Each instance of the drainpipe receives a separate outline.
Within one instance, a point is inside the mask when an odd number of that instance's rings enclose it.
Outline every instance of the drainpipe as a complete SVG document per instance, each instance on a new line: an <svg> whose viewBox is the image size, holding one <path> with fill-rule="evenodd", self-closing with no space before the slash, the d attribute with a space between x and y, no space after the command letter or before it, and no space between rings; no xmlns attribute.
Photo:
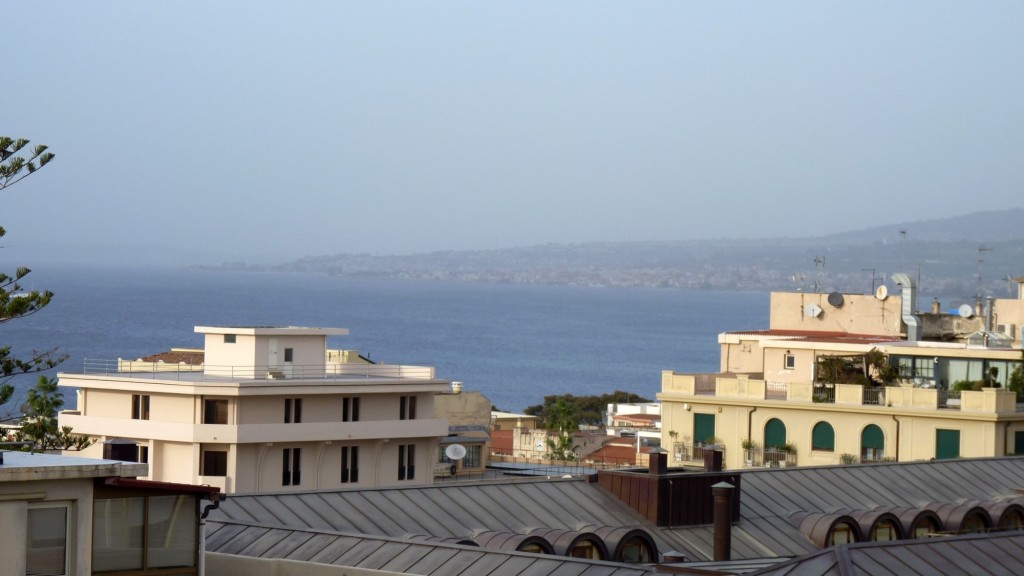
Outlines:
<svg viewBox="0 0 1024 576"><path fill-rule="evenodd" d="M897 463L899 460L900 433L900 422L896 415L891 415L896 424L895 452L895 456Z"/></svg>
<svg viewBox="0 0 1024 576"><path fill-rule="evenodd" d="M748 441L752 439L752 414L757 411L758 408L756 406L751 408L748 412L748 418L747 437Z"/></svg>
<svg viewBox="0 0 1024 576"><path fill-rule="evenodd" d="M733 494L734 486L724 481L713 485L712 489L714 504L713 512L714 516L713 523L714 561L728 561L731 557L731 499Z"/></svg>
<svg viewBox="0 0 1024 576"><path fill-rule="evenodd" d="M211 504L205 506L200 518L199 527L198 565L198 576L205 576L206 519L210 512L219 508L219 503L227 497L223 494L219 493L211 493L210 498Z"/></svg>

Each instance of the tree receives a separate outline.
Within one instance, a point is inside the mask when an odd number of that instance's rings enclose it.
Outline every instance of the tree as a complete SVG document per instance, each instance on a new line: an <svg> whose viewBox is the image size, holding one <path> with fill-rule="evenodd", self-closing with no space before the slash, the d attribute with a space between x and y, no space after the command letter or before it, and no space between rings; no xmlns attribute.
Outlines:
<svg viewBox="0 0 1024 576"><path fill-rule="evenodd" d="M46 450L81 450L91 445L94 441L87 437L73 434L70 426L58 426L58 413L64 405L63 393L59 391L56 379L41 375L33 388L29 390L26 403L27 409L20 428L15 434L15 440L22 442L31 442L31 445L23 448L41 451Z"/></svg>
<svg viewBox="0 0 1024 576"><path fill-rule="evenodd" d="M582 424L589 425L604 425L607 405L614 403L645 403L651 401L636 394L620 391L616 391L610 394L594 395L595 396L552 395L544 397L544 404L528 406L523 412L529 415L538 416L547 428L559 428L558 423L569 416L575 419L576 425Z"/></svg>
<svg viewBox="0 0 1024 576"><path fill-rule="evenodd" d="M44 144L26 151L27 157L19 155L29 144L28 139L14 139L0 135L0 191L16 184L50 162L54 156ZM30 272L30 268L20 267L11 275L0 273L0 324L36 313L49 304L53 296L51 291L24 291L20 283ZM9 401L15 388L8 382L14 375L51 369L67 357L56 353L56 349L33 351L28 358L20 358L14 355L10 345L0 347L0 406ZM0 226L0 237L5 236L5 230Z"/></svg>

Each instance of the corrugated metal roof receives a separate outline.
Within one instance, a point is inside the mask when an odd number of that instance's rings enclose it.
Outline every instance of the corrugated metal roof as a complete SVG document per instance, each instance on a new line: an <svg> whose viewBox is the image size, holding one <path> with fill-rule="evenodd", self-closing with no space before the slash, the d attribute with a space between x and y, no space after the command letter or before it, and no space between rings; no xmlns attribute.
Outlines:
<svg viewBox="0 0 1024 576"><path fill-rule="evenodd" d="M430 576L518 576L527 575L544 576L555 575L578 576L654 576L655 570L645 567L546 555L496 551L469 546L374 536L352 535L326 531L284 529L239 523L210 521L207 525L206 551L269 559L281 559Z"/></svg>
<svg viewBox="0 0 1024 576"><path fill-rule="evenodd" d="M1015 575L1021 573L1024 554L1024 532L1014 531L966 536L885 542L869 542L840 546L777 565L752 574L767 576L801 575L872 576L944 576Z"/></svg>
<svg viewBox="0 0 1024 576"><path fill-rule="evenodd" d="M515 481L423 487L263 495L232 495L210 518L222 522L249 523L298 530L321 530L399 538L410 533L445 538L471 538L475 533L489 531L525 534L536 528L577 529L583 526L637 526L652 535L660 551L676 550L697 561L713 559L713 533L711 525L659 529L594 483L576 480ZM798 512L870 511L883 507L933 508L935 503L963 503L967 501L1007 501L1021 496L1017 489L1024 489L1024 458L1010 457L846 466L752 470L743 472L740 519L733 527L732 556L734 560L801 556L820 551L790 519Z"/></svg>

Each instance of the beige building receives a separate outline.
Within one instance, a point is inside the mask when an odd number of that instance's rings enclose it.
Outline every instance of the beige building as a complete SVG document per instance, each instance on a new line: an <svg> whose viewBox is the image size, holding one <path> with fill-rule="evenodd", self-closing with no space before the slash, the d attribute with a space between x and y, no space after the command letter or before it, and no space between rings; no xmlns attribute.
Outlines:
<svg viewBox="0 0 1024 576"><path fill-rule="evenodd" d="M438 444L448 433L447 421L434 417L434 393L450 391L452 382L436 379L433 368L375 364L348 352L327 349L327 336L347 334L344 329L289 327L196 327L205 338L201 365L183 359L178 370L169 368L175 362L88 364L84 373L60 373L60 386L78 388L77 409L62 412L59 423L98 441L81 455L99 457L107 440L130 440L138 444L138 460L150 464L147 479L216 486L227 492L263 492L375 486L431 484Z"/></svg>
<svg viewBox="0 0 1024 576"><path fill-rule="evenodd" d="M887 460L909 461L961 457L999 456L1024 453L1024 412L1015 392L1005 389L1012 381L1022 381L1021 325L1024 321L1024 300L992 300L979 306L966 305L956 314L943 314L935 301L930 312L918 312L911 278L895 274L903 290L896 296L881 288L875 295L845 294L772 293L770 329L720 334L721 362L719 374L684 374L666 370L662 376L662 443L676 464L701 462L710 446L724 452L724 466L732 469L757 466L816 465Z"/></svg>

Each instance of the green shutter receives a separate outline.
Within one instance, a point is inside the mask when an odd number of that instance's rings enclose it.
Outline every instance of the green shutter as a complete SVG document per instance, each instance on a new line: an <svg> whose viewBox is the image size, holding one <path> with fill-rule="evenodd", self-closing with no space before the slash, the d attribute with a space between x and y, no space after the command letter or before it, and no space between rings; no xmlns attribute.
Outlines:
<svg viewBox="0 0 1024 576"><path fill-rule="evenodd" d="M694 434L693 439L694 443L706 442L715 437L715 414L694 414Z"/></svg>
<svg viewBox="0 0 1024 576"><path fill-rule="evenodd" d="M960 458L960 430L955 430L936 429L936 453L935 458L939 459Z"/></svg>
<svg viewBox="0 0 1024 576"><path fill-rule="evenodd" d="M764 433L764 447L769 448L786 444L786 428L784 424L781 420L773 418L766 423Z"/></svg>
<svg viewBox="0 0 1024 576"><path fill-rule="evenodd" d="M861 437L861 448L868 448L877 449L879 450L884 449L884 435L880 427L872 424L864 428Z"/></svg>
<svg viewBox="0 0 1024 576"><path fill-rule="evenodd" d="M835 433L833 428L828 422L819 422L812 430L812 450L834 451L835 437Z"/></svg>

